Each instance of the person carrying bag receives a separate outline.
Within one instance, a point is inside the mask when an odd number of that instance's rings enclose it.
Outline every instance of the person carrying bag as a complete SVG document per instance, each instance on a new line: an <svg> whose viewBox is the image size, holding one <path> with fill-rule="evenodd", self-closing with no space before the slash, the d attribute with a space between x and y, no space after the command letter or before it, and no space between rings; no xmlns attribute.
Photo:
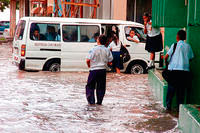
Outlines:
<svg viewBox="0 0 200 133"><path fill-rule="evenodd" d="M184 103L186 89L190 88L190 86L189 84L191 80L190 73L190 60L195 57L194 56L191 46L189 44L185 43L186 37L186 32L183 30L179 30L176 37L177 43L173 44L167 53L165 57L165 61L167 61L170 56L169 66L168 64L167 66L167 70L164 70L162 74L164 79L168 82L168 86L167 93L166 102L167 106L166 110L169 111L171 110L171 106L173 98L176 92L177 104L177 111L179 111L179 105Z"/></svg>

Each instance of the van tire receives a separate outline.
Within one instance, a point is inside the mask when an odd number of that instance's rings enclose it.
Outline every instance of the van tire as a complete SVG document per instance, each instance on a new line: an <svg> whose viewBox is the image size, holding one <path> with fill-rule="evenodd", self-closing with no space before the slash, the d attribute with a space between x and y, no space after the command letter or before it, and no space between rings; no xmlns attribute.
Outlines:
<svg viewBox="0 0 200 133"><path fill-rule="evenodd" d="M21 70L25 70L25 61L26 60L22 59L19 64L18 69Z"/></svg>
<svg viewBox="0 0 200 133"><path fill-rule="evenodd" d="M44 66L43 71L57 72L61 71L60 70L60 59L51 59L53 60L49 60Z"/></svg>
<svg viewBox="0 0 200 133"><path fill-rule="evenodd" d="M143 61L132 61L128 66L126 72L132 74L143 74L147 73L147 64Z"/></svg>
<svg viewBox="0 0 200 133"><path fill-rule="evenodd" d="M49 67L48 71L49 70L51 72L59 72L60 70L60 64L58 63L52 63Z"/></svg>

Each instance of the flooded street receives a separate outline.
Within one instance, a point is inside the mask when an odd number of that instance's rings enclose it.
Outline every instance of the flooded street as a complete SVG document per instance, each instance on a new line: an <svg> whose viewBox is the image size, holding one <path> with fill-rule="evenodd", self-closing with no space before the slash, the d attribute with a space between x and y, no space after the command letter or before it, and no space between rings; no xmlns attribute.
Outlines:
<svg viewBox="0 0 200 133"><path fill-rule="evenodd" d="M11 45L5 44L0 45L0 101L0 133L49 133L53 132L64 133L122 133L154 132L158 133L163 132L179 132L177 129L178 123L176 118L164 112L160 104L153 100L153 97L148 85L147 75L135 75L108 73L107 78L107 89L102 106L88 106L85 95L85 87L87 80L88 73L82 72L73 73L67 72L54 73L48 72L30 72L20 71L12 64L11 53Z"/></svg>

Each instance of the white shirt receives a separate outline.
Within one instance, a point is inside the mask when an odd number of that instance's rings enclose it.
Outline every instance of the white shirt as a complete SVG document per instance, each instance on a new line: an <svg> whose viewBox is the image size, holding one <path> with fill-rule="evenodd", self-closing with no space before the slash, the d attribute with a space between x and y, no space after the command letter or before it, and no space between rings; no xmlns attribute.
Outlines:
<svg viewBox="0 0 200 133"><path fill-rule="evenodd" d="M108 47L109 49L112 48L112 51L115 52L120 52L121 46L120 42L119 41L117 46L113 40L109 45Z"/></svg>
<svg viewBox="0 0 200 133"><path fill-rule="evenodd" d="M127 39L131 38L129 39L133 39L139 42L140 41L137 35L136 35L132 37L129 37L131 36L127 37Z"/></svg>
<svg viewBox="0 0 200 133"><path fill-rule="evenodd" d="M181 40L177 43L177 45L176 49L174 53L174 54L170 60L168 67L168 70L179 70L188 71L190 70L189 66L190 68L190 64L189 62L194 56L192 49L190 45ZM170 58L173 52L174 46L174 44L173 44L170 49L167 53L169 56Z"/></svg>
<svg viewBox="0 0 200 133"><path fill-rule="evenodd" d="M113 59L113 57L111 51L103 45L99 45L95 47L89 51L89 55L86 58L90 60L90 70L97 70L106 69L107 63L112 61Z"/></svg>
<svg viewBox="0 0 200 133"><path fill-rule="evenodd" d="M152 25L148 23L147 24L146 26L147 30L147 35L150 37L154 37L160 34L160 28L158 28L152 27Z"/></svg>

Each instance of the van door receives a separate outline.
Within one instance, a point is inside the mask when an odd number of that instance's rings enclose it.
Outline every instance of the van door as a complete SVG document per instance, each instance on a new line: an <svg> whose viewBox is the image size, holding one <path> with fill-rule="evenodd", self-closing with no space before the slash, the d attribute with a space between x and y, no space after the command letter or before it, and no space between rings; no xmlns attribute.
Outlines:
<svg viewBox="0 0 200 133"><path fill-rule="evenodd" d="M17 25L17 26L13 42L13 61L14 63L19 65L22 59L23 59L25 58L21 56L21 45L27 44L26 43L26 34L23 34L27 32L27 26L28 28L27 24L28 25L27 23L29 23L24 20L20 20Z"/></svg>
<svg viewBox="0 0 200 133"><path fill-rule="evenodd" d="M131 56L131 58L139 59L148 60L149 56L147 51L145 50L146 36L144 35L143 28L141 27L130 26L126 25L128 26L121 26L123 27L122 31L125 31L121 33L121 37L122 35L124 39L123 43L127 45L127 49L128 49ZM130 37L133 36L130 34L134 34L134 37ZM131 39L131 38L135 38L136 39ZM134 40L138 40L139 41L134 41Z"/></svg>
<svg viewBox="0 0 200 133"><path fill-rule="evenodd" d="M100 31L101 29L99 24L76 24L72 23L74 24L62 24L62 29L61 36L62 34L61 53L61 70L64 71L84 71L88 70L86 63L86 56L87 56L89 51L97 45L96 40L99 35L100 35Z"/></svg>

